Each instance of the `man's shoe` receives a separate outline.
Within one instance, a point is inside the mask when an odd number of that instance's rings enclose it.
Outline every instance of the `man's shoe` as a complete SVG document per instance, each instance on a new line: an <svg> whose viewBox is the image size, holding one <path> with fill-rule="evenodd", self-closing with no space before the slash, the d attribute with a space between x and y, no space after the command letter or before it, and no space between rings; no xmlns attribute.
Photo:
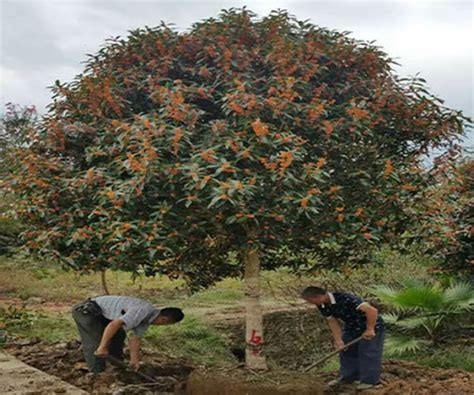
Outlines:
<svg viewBox="0 0 474 395"><path fill-rule="evenodd" d="M326 385L329 387L333 387L341 385L350 384L351 384L357 381L353 380L347 379L342 378L338 378L331 381Z"/></svg>
<svg viewBox="0 0 474 395"><path fill-rule="evenodd" d="M358 390L367 390L372 388L375 387L375 384L363 383L361 383L356 386L357 391Z"/></svg>

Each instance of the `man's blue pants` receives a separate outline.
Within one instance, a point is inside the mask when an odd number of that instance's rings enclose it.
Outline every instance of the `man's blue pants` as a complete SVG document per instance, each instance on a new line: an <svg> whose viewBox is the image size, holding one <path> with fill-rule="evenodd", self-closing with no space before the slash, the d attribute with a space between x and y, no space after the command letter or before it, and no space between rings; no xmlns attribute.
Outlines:
<svg viewBox="0 0 474 395"><path fill-rule="evenodd" d="M376 331L376 337L370 340L363 340L349 347L347 350L340 353L340 372L341 380L349 382L359 380L363 383L372 384L376 384L380 381L384 336L384 328L378 328ZM344 331L343 336L344 343L348 343L362 334L358 333Z"/></svg>

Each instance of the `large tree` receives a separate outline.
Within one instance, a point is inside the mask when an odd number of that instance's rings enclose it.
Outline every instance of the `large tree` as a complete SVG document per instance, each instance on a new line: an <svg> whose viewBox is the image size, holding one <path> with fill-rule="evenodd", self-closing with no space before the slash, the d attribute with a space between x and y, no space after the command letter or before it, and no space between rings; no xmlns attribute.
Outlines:
<svg viewBox="0 0 474 395"><path fill-rule="evenodd" d="M90 58L83 73L69 83L54 85L54 100L31 149L25 153L23 171L12 181L24 204L21 212L36 226L25 234L32 249L58 257L69 267L83 272L108 268L185 277L192 286L206 286L227 275L244 274L247 293L247 363L252 367L265 368L258 280L261 261L270 267L286 263L271 253L282 247L295 256L308 250L319 255L319 261L336 268L344 259L361 260L371 244L388 239L404 228L403 205L420 184L420 157L432 147L445 145L462 132L463 116L442 106L419 79L402 80L393 73L391 60L375 45L354 40L347 35L296 20L281 10L259 20L246 9L224 11L220 16L197 23L187 32L179 33L164 25L132 31L126 39L114 38ZM295 265L307 263L293 258Z"/></svg>

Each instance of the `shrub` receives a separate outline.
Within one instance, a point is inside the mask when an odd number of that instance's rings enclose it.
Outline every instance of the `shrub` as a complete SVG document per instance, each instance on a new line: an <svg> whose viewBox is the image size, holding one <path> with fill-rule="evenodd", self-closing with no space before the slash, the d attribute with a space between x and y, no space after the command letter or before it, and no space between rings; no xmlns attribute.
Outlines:
<svg viewBox="0 0 474 395"><path fill-rule="evenodd" d="M389 335L386 341L387 354L399 355L416 351L438 343L445 337L451 336L454 329L459 335L467 312L471 312L474 308L474 287L467 283L455 283L447 287L443 287L438 284L427 284L413 280L406 282L404 288L398 288L382 285L375 288L373 293L395 312L384 314L384 320L398 329L402 333Z"/></svg>

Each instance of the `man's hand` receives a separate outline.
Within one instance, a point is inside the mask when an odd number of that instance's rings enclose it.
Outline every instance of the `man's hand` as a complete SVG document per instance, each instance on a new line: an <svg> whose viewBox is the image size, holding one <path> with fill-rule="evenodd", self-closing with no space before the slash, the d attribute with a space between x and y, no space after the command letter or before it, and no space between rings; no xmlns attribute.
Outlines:
<svg viewBox="0 0 474 395"><path fill-rule="evenodd" d="M108 356L109 352L107 347L103 347L99 346L94 353L95 356L99 358L105 358Z"/></svg>
<svg viewBox="0 0 474 395"><path fill-rule="evenodd" d="M345 345L342 339L335 339L334 341L334 345L336 349L340 349L344 347ZM342 351L344 351L343 349Z"/></svg>
<svg viewBox="0 0 474 395"><path fill-rule="evenodd" d="M130 368L134 371L137 372L140 366L140 362L139 359L131 359L129 363Z"/></svg>
<svg viewBox="0 0 474 395"><path fill-rule="evenodd" d="M374 329L366 329L362 336L365 340L369 340L373 339L376 335Z"/></svg>

